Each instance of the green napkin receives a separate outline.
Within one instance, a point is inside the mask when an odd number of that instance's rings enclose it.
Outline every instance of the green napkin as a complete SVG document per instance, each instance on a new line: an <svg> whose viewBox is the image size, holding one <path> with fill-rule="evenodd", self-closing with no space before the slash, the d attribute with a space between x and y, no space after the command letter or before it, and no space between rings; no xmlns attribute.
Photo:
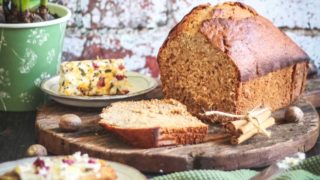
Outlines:
<svg viewBox="0 0 320 180"><path fill-rule="evenodd" d="M302 170L309 171L309 172L318 176L320 176L320 155L316 156L315 156L308 158L302 162L298 165L291 168L290 170Z"/></svg>
<svg viewBox="0 0 320 180"><path fill-rule="evenodd" d="M230 171L212 170L194 170L182 172L179 172L153 178L153 180L205 180L209 179L220 180L245 180L249 179L254 176L259 172L252 170L243 169L243 170ZM278 180L289 180L293 179L306 180L320 180L320 156L314 156L303 161L303 162L296 166L281 174L281 175L275 178Z"/></svg>
<svg viewBox="0 0 320 180"><path fill-rule="evenodd" d="M174 173L168 175L160 176L153 178L153 180L203 180L207 180L211 179L218 180L235 180L233 179L240 180L245 180L249 179L255 175L257 174L257 172L252 170L242 170L230 171L210 170L192 170L190 171L189 171Z"/></svg>

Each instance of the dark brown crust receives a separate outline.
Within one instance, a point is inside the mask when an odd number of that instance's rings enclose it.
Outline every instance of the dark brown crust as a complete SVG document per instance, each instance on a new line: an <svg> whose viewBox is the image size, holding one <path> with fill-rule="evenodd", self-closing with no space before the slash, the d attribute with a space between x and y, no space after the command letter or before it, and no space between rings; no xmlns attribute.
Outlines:
<svg viewBox="0 0 320 180"><path fill-rule="evenodd" d="M240 2L226 2L222 4L224 5L228 5L241 7L241 8L246 10L250 12L251 14L255 16L259 14L250 6L245 4L244 4Z"/></svg>
<svg viewBox="0 0 320 180"><path fill-rule="evenodd" d="M193 144L203 142L208 130L207 126L192 127L183 129L182 128L170 129L171 130L158 127L150 128L123 128L114 126L109 124L106 121L102 120L98 123L107 130L116 134L122 138L126 142L131 145L135 147L142 148L148 148L164 146L184 144Z"/></svg>
<svg viewBox="0 0 320 180"><path fill-rule="evenodd" d="M203 25L200 30L214 46L227 54L234 62L238 68L240 73L240 80L243 82L262 76L266 74L292 65L300 62L307 61L310 59L308 55L285 34L271 23L270 21L257 14L257 12L249 6L239 2L228 2L218 6L228 5L240 7L252 14L252 17L237 19L237 17L225 18L221 18L213 16L213 18L203 22ZM168 36L159 50L160 53L164 47L165 48L168 41L174 38L182 31L183 23L191 16L202 9L206 8L211 5L209 3L204 5L200 5L194 8L170 31ZM160 67L159 58L159 52L157 59Z"/></svg>
<svg viewBox="0 0 320 180"><path fill-rule="evenodd" d="M152 147L156 146L156 144L157 140L160 135L160 131L159 133L160 128L156 127L154 128L141 128L137 129L131 128L130 129L126 128L118 128L120 127L113 126L102 120L98 123L107 130L116 134L122 138L123 140L132 145L136 147Z"/></svg>
<svg viewBox="0 0 320 180"><path fill-rule="evenodd" d="M308 55L299 47L286 35L269 21L263 17L258 15L253 9L239 2L237 3L226 3L230 5L243 8L251 13L251 16L244 18L239 18L236 16L232 16L227 18L221 17L215 13L216 9L214 9L214 14L212 19L203 22L203 24L200 30L214 46L218 48L229 56L237 66L240 72L240 78L242 82L254 79L266 75L266 74L292 65L304 61L308 61L309 59ZM218 9L220 15L225 10Z"/></svg>
<svg viewBox="0 0 320 180"><path fill-rule="evenodd" d="M297 99L299 96L304 90L305 81L308 71L308 64L307 62L305 63L299 63L295 65L292 74L292 86L291 90L292 94L291 95L291 102Z"/></svg>

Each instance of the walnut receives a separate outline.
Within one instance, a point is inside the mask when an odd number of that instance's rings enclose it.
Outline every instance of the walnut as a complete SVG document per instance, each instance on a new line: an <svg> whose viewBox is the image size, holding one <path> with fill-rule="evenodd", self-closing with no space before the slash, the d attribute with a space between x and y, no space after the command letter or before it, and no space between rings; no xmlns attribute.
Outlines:
<svg viewBox="0 0 320 180"><path fill-rule="evenodd" d="M29 147L26 152L26 155L30 157L37 156L45 156L47 155L47 151L45 147L39 144L34 144L30 146Z"/></svg>
<svg viewBox="0 0 320 180"><path fill-rule="evenodd" d="M296 106L291 106L286 110L285 115L285 122L289 122L294 123L301 122L303 120L304 114L302 110L298 107Z"/></svg>
<svg viewBox="0 0 320 180"><path fill-rule="evenodd" d="M70 132L79 130L81 125L81 121L80 117L74 114L66 114L62 116L61 116L59 124L59 128L65 131L69 131Z"/></svg>

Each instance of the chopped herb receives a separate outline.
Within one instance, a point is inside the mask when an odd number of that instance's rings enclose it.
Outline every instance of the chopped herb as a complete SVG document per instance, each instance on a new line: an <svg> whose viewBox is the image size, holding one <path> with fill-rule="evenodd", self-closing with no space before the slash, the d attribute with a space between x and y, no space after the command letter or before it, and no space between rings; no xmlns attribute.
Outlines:
<svg viewBox="0 0 320 180"><path fill-rule="evenodd" d="M79 68L79 69L81 72L81 76L85 76L86 74L82 68Z"/></svg>
<svg viewBox="0 0 320 180"><path fill-rule="evenodd" d="M106 68L105 73L109 73L113 71L111 69L107 69Z"/></svg>
<svg viewBox="0 0 320 180"><path fill-rule="evenodd" d="M92 83L92 81L89 82L89 88L88 86L89 90L90 91L91 91Z"/></svg>

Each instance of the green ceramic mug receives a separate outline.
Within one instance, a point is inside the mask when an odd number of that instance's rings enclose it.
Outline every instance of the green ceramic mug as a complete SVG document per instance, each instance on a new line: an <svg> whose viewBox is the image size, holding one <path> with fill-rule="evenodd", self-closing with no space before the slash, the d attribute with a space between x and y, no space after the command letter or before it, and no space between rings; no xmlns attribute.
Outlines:
<svg viewBox="0 0 320 180"><path fill-rule="evenodd" d="M48 8L52 13L57 14L60 18L50 21L36 23L8 24L0 24L0 111L27 111L34 110L40 105L44 103L45 98L39 87L42 80L56 74L60 63L62 53L62 49L67 20L71 17L71 12L66 7L55 4L49 4Z"/></svg>

